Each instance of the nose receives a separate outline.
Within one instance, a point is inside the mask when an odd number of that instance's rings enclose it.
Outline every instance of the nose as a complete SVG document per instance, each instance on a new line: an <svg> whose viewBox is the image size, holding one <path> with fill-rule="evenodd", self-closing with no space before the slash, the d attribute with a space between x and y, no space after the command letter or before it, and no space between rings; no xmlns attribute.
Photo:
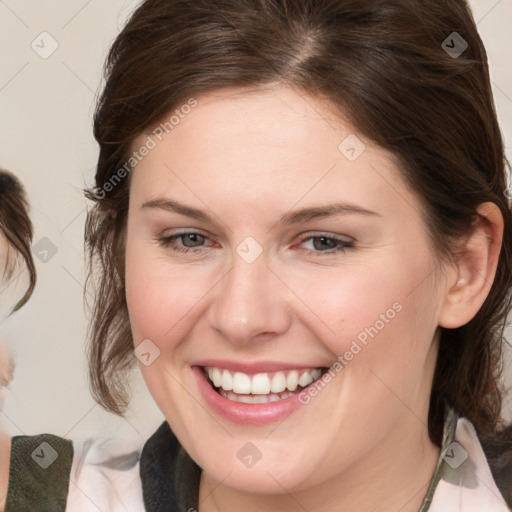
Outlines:
<svg viewBox="0 0 512 512"><path fill-rule="evenodd" d="M283 283L267 265L267 260L261 255L255 262L247 263L235 253L232 267L224 276L216 287L214 299L209 309L209 322L211 327L225 339L234 345L244 346L255 341L269 340L286 332L291 322L289 302L291 294Z"/></svg>

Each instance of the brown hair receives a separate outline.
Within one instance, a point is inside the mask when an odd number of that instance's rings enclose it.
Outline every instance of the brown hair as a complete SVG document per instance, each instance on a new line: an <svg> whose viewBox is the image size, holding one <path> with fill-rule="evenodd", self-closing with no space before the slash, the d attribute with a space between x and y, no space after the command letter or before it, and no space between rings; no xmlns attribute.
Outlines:
<svg viewBox="0 0 512 512"><path fill-rule="evenodd" d="M99 289L95 297L89 349L92 394L106 409L121 414L127 402L125 370L134 359L124 291L123 245L129 197L129 175L115 184L111 181L130 157L130 146L135 137L193 96L222 87L252 87L278 81L306 93L328 99L360 132L397 156L405 180L421 199L432 243L440 256L450 258L455 254L456 241L470 231L479 204L488 201L496 203L504 216L504 236L495 281L483 306L471 321L458 329L441 329L439 356L434 378L429 413L429 435L440 446L446 404L472 421L481 436L495 431L500 416L503 331L511 299L512 259L512 213L506 197L506 159L492 95L486 53L468 5L464 0L198 0L146 0L139 6L113 44L105 67L106 84L96 111L94 130L100 149L95 186L87 194L95 203L88 216L86 232L91 268L97 263ZM449 54L456 44L463 52L459 55Z"/></svg>
<svg viewBox="0 0 512 512"><path fill-rule="evenodd" d="M36 272L31 250L31 245L33 234L33 227L28 213L29 207L23 187L16 177L7 171L0 169L0 229L9 244L9 249L6 262L2 262L0 276L8 280L12 279L17 268L16 258L21 257L29 272L29 285L24 295L14 307L13 312L22 307L29 299L33 292L36 282Z"/></svg>

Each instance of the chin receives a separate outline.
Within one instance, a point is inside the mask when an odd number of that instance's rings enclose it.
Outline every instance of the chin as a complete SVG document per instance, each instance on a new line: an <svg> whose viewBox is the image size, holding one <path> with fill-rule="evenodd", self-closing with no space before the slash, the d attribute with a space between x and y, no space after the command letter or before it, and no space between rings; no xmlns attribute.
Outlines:
<svg viewBox="0 0 512 512"><path fill-rule="evenodd" d="M287 491L298 491L315 484L317 479L323 476L318 472L320 459L316 460L308 450L295 452L289 441L283 440L279 443L267 444L255 437L253 443L250 436L246 435L241 438L234 437L229 439L217 440L210 438L210 442L194 443L193 447L187 451L208 476L213 480L240 492L260 494L281 494ZM211 445L216 446L212 451Z"/></svg>
<svg viewBox="0 0 512 512"><path fill-rule="evenodd" d="M249 493L270 495L275 494L282 494L286 492L294 492L299 490L303 487L307 487L305 480L306 476L294 473L294 468L285 468L281 467L277 470L275 466L269 467L265 466L241 469L239 464L230 467L226 466L220 473L219 468L214 469L213 474L206 471L210 477L228 487L244 493Z"/></svg>

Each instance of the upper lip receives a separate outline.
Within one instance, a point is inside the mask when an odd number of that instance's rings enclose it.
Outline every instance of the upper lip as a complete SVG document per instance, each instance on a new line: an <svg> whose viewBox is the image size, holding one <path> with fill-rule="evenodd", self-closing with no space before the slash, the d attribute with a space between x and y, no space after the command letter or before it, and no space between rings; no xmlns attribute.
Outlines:
<svg viewBox="0 0 512 512"><path fill-rule="evenodd" d="M297 369L298 370L316 368L325 368L325 365L306 364L274 361L265 361L249 362L222 360L212 359L196 361L192 366L209 367L215 367L225 369L234 372L240 372L248 374L266 373Z"/></svg>

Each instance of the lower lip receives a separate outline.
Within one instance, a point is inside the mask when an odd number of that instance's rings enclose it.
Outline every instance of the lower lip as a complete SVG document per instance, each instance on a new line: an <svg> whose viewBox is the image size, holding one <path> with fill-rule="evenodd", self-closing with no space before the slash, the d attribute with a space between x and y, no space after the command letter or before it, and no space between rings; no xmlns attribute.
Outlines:
<svg viewBox="0 0 512 512"><path fill-rule="evenodd" d="M197 379L199 388L205 400L214 412L231 422L242 424L250 424L257 425L266 424L282 420L303 405L299 400L299 394L278 401L259 404L247 404L230 400L217 393L207 379L200 367L195 366L191 368Z"/></svg>

